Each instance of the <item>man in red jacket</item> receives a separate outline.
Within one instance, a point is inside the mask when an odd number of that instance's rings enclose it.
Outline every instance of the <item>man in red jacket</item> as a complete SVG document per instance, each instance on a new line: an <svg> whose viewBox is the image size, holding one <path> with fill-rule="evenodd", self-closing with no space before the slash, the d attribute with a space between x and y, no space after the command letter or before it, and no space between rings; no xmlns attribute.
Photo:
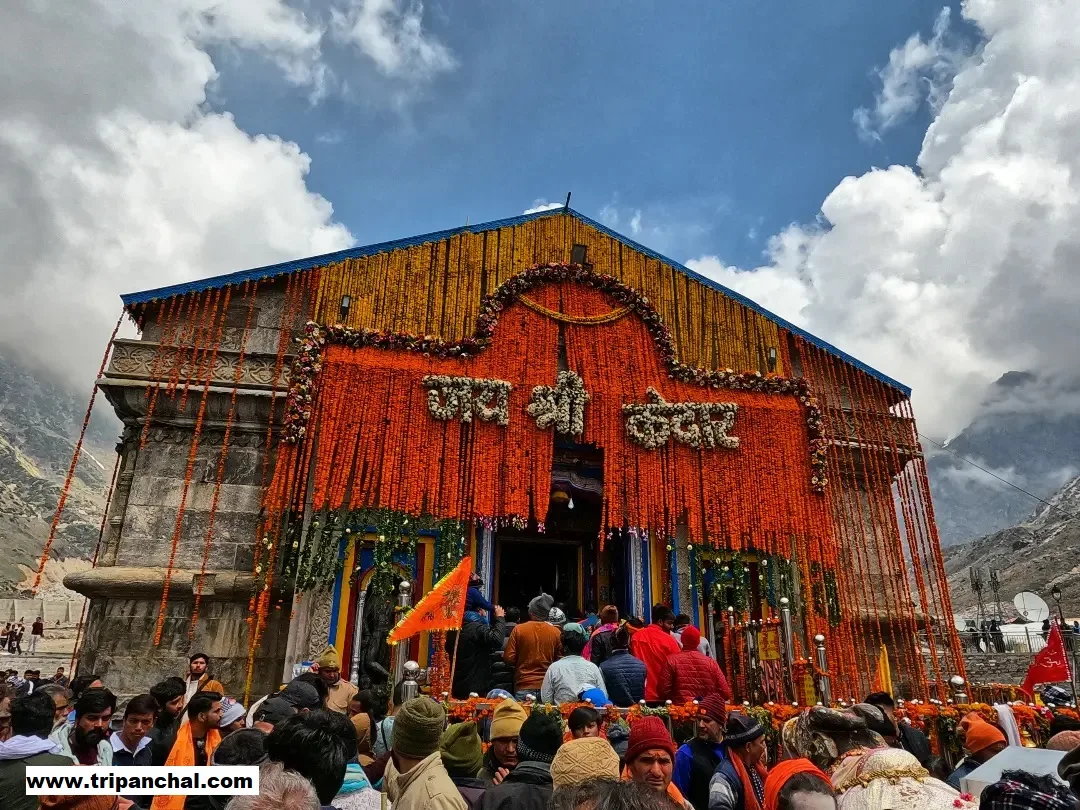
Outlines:
<svg viewBox="0 0 1080 810"><path fill-rule="evenodd" d="M652 624L633 634L630 641L630 652L646 665L645 699L647 703L654 703L663 699L659 687L666 662L668 657L679 652L679 646L671 634L674 627L674 613L662 603L653 606L651 614Z"/></svg>
<svg viewBox="0 0 1080 810"><path fill-rule="evenodd" d="M733 697L727 680L716 661L697 650L700 640L700 632L695 626L691 625L686 627L682 634L683 650L668 657L663 668L658 686L658 691L662 700L670 700L675 704L680 704L712 694L720 694L728 703Z"/></svg>

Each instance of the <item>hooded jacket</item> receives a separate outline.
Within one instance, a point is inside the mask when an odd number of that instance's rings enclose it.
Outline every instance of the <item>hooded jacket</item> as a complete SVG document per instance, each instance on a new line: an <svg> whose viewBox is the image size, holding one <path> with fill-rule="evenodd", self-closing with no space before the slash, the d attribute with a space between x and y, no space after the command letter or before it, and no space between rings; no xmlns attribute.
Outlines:
<svg viewBox="0 0 1080 810"><path fill-rule="evenodd" d="M443 765L440 751L437 750L404 774L398 772L392 759L388 762L384 776L384 781L388 797L395 810L467 810L467 806L457 787L450 778Z"/></svg>
<svg viewBox="0 0 1080 810"><path fill-rule="evenodd" d="M703 698L711 694L719 694L729 703L733 697L727 680L716 661L696 650L684 650L668 657L663 669L658 687L659 699L670 700L675 704L683 704L696 698Z"/></svg>
<svg viewBox="0 0 1080 810"><path fill-rule="evenodd" d="M664 668L668 657L680 652L680 647L673 637L658 624L653 623L633 634L630 641L630 652L645 664L647 675L645 695L644 699L649 702L659 701L665 699L659 690Z"/></svg>

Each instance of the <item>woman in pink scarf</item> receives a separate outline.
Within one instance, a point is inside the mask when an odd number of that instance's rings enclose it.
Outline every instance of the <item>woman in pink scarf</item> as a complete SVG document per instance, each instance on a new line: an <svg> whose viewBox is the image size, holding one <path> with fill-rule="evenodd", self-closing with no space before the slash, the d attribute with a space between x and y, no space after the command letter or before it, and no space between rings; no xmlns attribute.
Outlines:
<svg viewBox="0 0 1080 810"><path fill-rule="evenodd" d="M583 652L583 657L598 666L611 655L612 648L613 634L619 625L619 616L617 607L613 605L607 605L599 613L600 623L594 630Z"/></svg>

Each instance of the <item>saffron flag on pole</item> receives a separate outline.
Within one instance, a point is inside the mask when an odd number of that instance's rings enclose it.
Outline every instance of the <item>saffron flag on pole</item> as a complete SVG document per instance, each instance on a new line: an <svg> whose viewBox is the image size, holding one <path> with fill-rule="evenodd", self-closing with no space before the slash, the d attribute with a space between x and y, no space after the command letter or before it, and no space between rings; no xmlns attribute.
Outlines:
<svg viewBox="0 0 1080 810"><path fill-rule="evenodd" d="M883 643L880 648L873 688L877 691L883 692L891 696L893 695L893 688L891 676L891 668L888 656L888 649Z"/></svg>
<svg viewBox="0 0 1080 810"><path fill-rule="evenodd" d="M1020 688L1030 696L1034 694L1034 687L1040 684L1067 681L1071 681L1071 675L1062 635L1058 624L1054 623L1051 627L1046 645L1035 657L1030 666L1024 682Z"/></svg>
<svg viewBox="0 0 1080 810"><path fill-rule="evenodd" d="M466 555L459 565L437 582L427 594L410 610L403 616L387 637L387 642L392 645L422 632L454 630L461 628L464 615L466 598L472 566L471 556Z"/></svg>

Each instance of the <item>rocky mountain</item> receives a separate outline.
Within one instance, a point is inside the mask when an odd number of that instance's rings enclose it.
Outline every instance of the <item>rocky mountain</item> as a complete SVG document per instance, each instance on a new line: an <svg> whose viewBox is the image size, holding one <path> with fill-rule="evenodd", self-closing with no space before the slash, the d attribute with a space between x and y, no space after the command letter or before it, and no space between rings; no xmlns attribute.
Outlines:
<svg viewBox="0 0 1080 810"><path fill-rule="evenodd" d="M954 607L958 612L969 610L976 605L977 600L970 586L968 570L972 565L999 571L1001 600L1007 613L1013 597L1020 591L1036 591L1052 606L1051 591L1055 584L1061 589L1063 606L1069 615L1077 615L1080 604L1080 480L1077 476L1025 520L1015 525L970 542L954 546L946 550L945 560Z"/></svg>
<svg viewBox="0 0 1080 810"><path fill-rule="evenodd" d="M36 569L70 462L85 412L88 391L74 392L64 383L21 364L17 358L0 347L0 595L11 595L26 576L27 569ZM101 400L91 421L53 552L55 559L89 559L96 542L107 488L115 460L114 443L120 427L107 404Z"/></svg>
<svg viewBox="0 0 1080 810"><path fill-rule="evenodd" d="M947 450L972 461L1040 497L1047 498L1080 472L1080 384L1043 379L1029 373L1011 372L1000 378L988 391L975 417L966 429L946 444ZM924 442L937 522L943 547L976 538L1025 521L1037 501L950 454Z"/></svg>

